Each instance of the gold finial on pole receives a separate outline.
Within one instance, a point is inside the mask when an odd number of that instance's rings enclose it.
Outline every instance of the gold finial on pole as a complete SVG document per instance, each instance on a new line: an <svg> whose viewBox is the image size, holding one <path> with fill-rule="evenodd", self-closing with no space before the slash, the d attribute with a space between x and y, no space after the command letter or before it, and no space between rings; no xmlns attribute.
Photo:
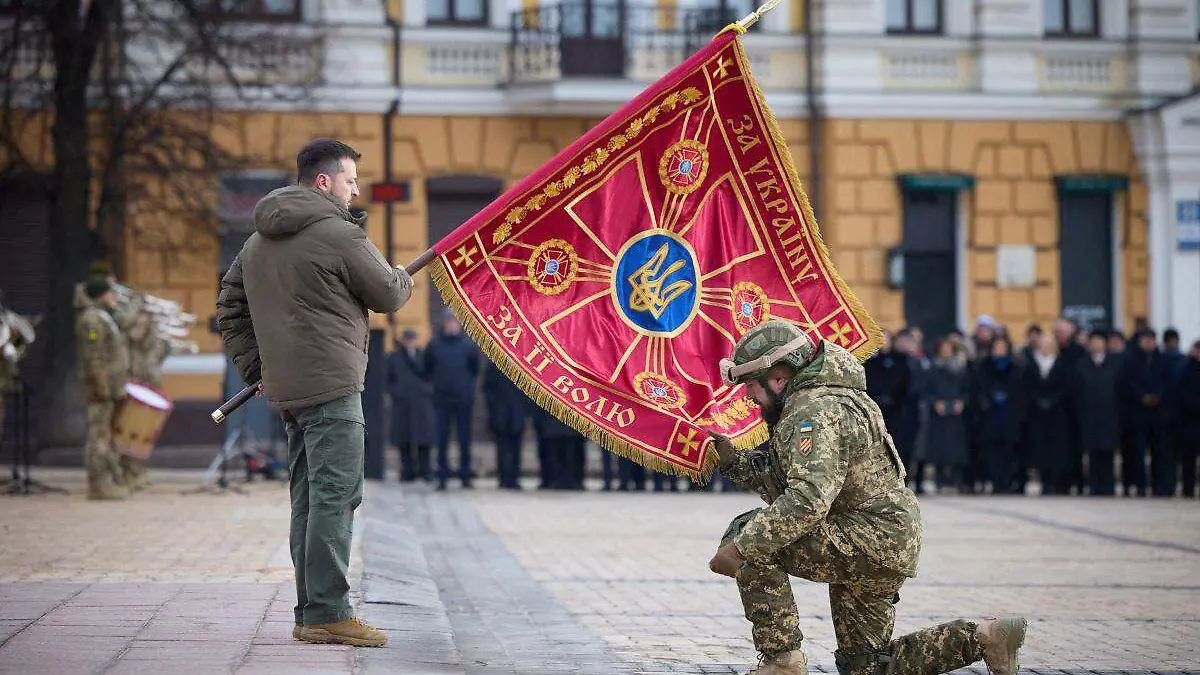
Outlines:
<svg viewBox="0 0 1200 675"><path fill-rule="evenodd" d="M763 15L780 5L783 0L766 0L760 7L740 20L725 27L720 33L731 30L739 34L744 34L751 27L760 20Z"/></svg>

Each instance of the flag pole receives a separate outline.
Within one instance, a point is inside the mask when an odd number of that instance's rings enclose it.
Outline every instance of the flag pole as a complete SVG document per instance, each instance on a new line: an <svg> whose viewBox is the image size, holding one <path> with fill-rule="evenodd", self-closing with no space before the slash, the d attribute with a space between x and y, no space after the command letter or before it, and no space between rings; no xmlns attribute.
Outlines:
<svg viewBox="0 0 1200 675"><path fill-rule="evenodd" d="M783 0L768 0L757 9L740 20L725 27L718 35L731 30L739 34L743 34L761 19L763 15L780 5Z"/></svg>

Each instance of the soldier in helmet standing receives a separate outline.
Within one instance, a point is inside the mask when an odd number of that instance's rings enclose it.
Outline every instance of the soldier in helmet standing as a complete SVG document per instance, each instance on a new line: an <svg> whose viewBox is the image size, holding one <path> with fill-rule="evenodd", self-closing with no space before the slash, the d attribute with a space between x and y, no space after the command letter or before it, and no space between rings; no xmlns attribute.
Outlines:
<svg viewBox="0 0 1200 675"><path fill-rule="evenodd" d="M907 578L915 576L922 537L921 517L915 496L905 487L905 474L877 405L867 396L864 370L849 351L825 341L815 344L801 329L788 321L772 320L753 328L737 343L732 358L721 360L722 375L730 386L743 383L760 406L771 433L770 443L755 450L736 452L725 437L715 435L722 474L742 486L760 493L769 505L734 518L709 566L714 572L735 578L763 665L753 672L759 675L800 675L808 672L789 574L828 585L837 645L835 659L840 675L926 675L949 672L983 659L995 675L1013 675L1017 669L1017 653L1026 633L1024 618L995 619L980 624L959 619L892 640L897 593Z"/></svg>

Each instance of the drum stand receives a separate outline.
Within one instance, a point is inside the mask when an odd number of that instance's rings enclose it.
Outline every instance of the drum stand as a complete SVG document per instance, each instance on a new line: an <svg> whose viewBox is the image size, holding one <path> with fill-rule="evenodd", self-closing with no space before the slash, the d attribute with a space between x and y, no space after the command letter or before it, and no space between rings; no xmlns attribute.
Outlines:
<svg viewBox="0 0 1200 675"><path fill-rule="evenodd" d="M230 457L235 456L241 452L244 429L240 427L232 432L210 464L206 472L204 480L201 486L192 490L185 491L181 494L188 495L206 493L222 493L226 491L231 491L243 495L247 494L245 490L229 482L227 469ZM216 486L212 484L216 477Z"/></svg>
<svg viewBox="0 0 1200 675"><path fill-rule="evenodd" d="M11 479L7 481L4 493L10 495L24 495L53 493L58 494L70 494L65 489L44 484L31 478L31 471L30 467L32 455L29 428L30 393L28 384L22 380L20 392L13 397L14 404L13 427L13 453ZM3 428L0 426L0 442L3 438ZM0 397L0 405L5 405L5 401ZM23 463L23 476L20 468Z"/></svg>

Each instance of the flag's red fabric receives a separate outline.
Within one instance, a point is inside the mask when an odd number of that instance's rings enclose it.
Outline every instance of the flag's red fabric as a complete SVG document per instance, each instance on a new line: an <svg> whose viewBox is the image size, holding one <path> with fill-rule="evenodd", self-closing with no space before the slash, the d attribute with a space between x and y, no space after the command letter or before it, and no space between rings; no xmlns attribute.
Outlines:
<svg viewBox="0 0 1200 675"><path fill-rule="evenodd" d="M766 429L743 387L724 387L717 365L746 330L770 317L791 319L809 331L864 355L877 345L878 328L832 268L777 124L758 92L737 34L727 31L436 245L432 276L441 293L485 352L538 403L603 446L646 465L707 480L715 460L707 430L723 432L743 448L766 440Z"/></svg>

